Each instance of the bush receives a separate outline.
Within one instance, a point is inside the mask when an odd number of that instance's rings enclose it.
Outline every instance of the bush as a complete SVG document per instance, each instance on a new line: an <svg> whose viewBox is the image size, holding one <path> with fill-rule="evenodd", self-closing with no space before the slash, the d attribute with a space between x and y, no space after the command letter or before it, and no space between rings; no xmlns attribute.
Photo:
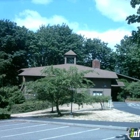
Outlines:
<svg viewBox="0 0 140 140"><path fill-rule="evenodd" d="M140 101L140 98L128 98L125 100L132 101Z"/></svg>
<svg viewBox="0 0 140 140"><path fill-rule="evenodd" d="M9 114L11 113L6 110L8 109L0 109L0 119L9 119L11 114Z"/></svg>
<svg viewBox="0 0 140 140"><path fill-rule="evenodd" d="M49 107L50 107L50 103L47 101L38 101L35 100L31 101L27 101L22 104L16 104L12 106L11 111L13 113L21 113L33 111L39 110L46 109Z"/></svg>
<svg viewBox="0 0 140 140"><path fill-rule="evenodd" d="M25 102L25 98L23 94L19 89L17 86L12 86L14 87L7 87L6 86L5 91L8 95L9 101L11 104L20 104L24 102Z"/></svg>
<svg viewBox="0 0 140 140"><path fill-rule="evenodd" d="M131 83L129 82L125 79L119 79L119 81L124 83L125 86L120 88L117 98L119 102L120 101L124 102L127 97L131 95L130 94L128 90L127 89Z"/></svg>
<svg viewBox="0 0 140 140"><path fill-rule="evenodd" d="M108 102L110 100L110 96L105 96L101 95L103 96L93 96L92 99L93 104L94 102L99 103L100 103L101 107L101 109L104 109L104 102Z"/></svg>
<svg viewBox="0 0 140 140"><path fill-rule="evenodd" d="M24 102L25 102L25 100L24 96L18 88L17 86L10 87L6 86L8 87L4 87L0 88L0 107L3 108L9 108L10 110L11 106L11 105L16 104L20 104Z"/></svg>
<svg viewBox="0 0 140 140"><path fill-rule="evenodd" d="M140 98L140 81L136 82L133 82L127 86L126 90L129 92L130 96L130 97L135 98Z"/></svg>

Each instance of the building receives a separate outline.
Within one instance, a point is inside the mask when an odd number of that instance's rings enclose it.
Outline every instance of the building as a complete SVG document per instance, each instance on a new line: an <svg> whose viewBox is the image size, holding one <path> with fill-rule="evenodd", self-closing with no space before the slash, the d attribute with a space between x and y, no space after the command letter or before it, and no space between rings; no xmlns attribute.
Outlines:
<svg viewBox="0 0 140 140"><path fill-rule="evenodd" d="M58 65L53 65L54 68L58 68L63 69L63 68L67 70L68 69L72 66L75 66L79 71L83 70L89 70L94 72L90 72L85 75L85 78L89 79L94 82L94 86L89 89L90 94L97 95L113 96L111 97L116 100L116 99L117 93L114 92L118 90L113 90L113 92L112 93L112 89L117 89L125 85L121 82L119 82L117 81L118 77L116 73L111 71L105 70L100 69L100 61L96 59L92 61L92 67L90 67L79 65L76 64L76 54L71 50L64 54L64 64ZM27 68L21 70L23 71L18 75L22 77L22 81L25 82L34 81L40 78L45 76L46 75L42 75L41 71L47 67L35 67L31 68Z"/></svg>

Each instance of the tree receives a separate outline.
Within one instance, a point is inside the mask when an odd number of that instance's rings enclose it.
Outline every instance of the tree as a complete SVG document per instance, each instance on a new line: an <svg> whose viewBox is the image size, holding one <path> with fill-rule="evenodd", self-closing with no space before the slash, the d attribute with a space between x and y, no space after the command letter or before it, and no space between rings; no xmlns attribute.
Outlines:
<svg viewBox="0 0 140 140"><path fill-rule="evenodd" d="M73 102L73 98L70 97L72 97L76 94L78 94L78 90L81 91L80 88L85 88L89 86L92 82L84 78L83 75L89 71L83 71L79 72L77 68L73 67L70 67L68 70L64 69L53 68L53 66L49 67L48 69L48 67L43 70L43 74L46 74L46 77L36 81L37 82L32 83L33 87L33 91L37 91L37 98L41 99L42 100L46 99L52 102L52 107L54 102L55 105L57 110L58 115L62 115L60 111L59 106L60 105L71 102ZM72 109L71 112L72 114Z"/></svg>
<svg viewBox="0 0 140 140"><path fill-rule="evenodd" d="M5 108L9 110L11 109L11 105L16 104L20 104L26 101L25 100L25 99L23 95L20 90L19 90L17 86L10 87L6 86L8 87L4 87L0 88L0 108L6 109Z"/></svg>
<svg viewBox="0 0 140 140"><path fill-rule="evenodd" d="M139 74L140 68L139 64L140 62L140 50L139 45L135 42L133 42L133 38L130 36L131 37L125 36L123 40L122 38L120 45L116 45L115 48L116 46L116 71L119 73L130 76L136 78L140 78L140 72Z"/></svg>
<svg viewBox="0 0 140 140"><path fill-rule="evenodd" d="M127 89L128 85L129 87L129 84L132 84L125 79L119 79L119 81L123 82L125 86L123 87L121 87L120 91L117 97L118 100L121 101L126 101L124 100L130 96L130 95Z"/></svg>
<svg viewBox="0 0 140 140"><path fill-rule="evenodd" d="M57 25L49 26L51 25L45 26L41 26L39 30L34 34L33 35L33 40L31 41L29 46L30 50L29 55L30 53L30 57L29 61L31 66L42 66L59 64L63 64L64 62L64 54L68 51L72 49L73 51L77 53L77 63L79 64L83 64L83 59L85 55L84 56L83 50L84 50L83 46L84 38L80 35L73 33L73 31L65 24L61 24L63 25Z"/></svg>
<svg viewBox="0 0 140 140"><path fill-rule="evenodd" d="M140 5L139 7L140 3L140 0L131 0L130 5L131 3L132 8L136 8L137 4L139 6L137 10L137 14L134 14L127 17L126 19L128 22L128 24L139 22L140 22Z"/></svg>
<svg viewBox="0 0 140 140"><path fill-rule="evenodd" d="M107 47L107 43L100 41L102 40L96 39L87 39L85 42L85 52L86 56L85 58L85 62L87 66L91 66L91 63L93 59L97 59L100 60L101 64L101 68L103 69L114 70L116 60L115 62L115 54L111 48Z"/></svg>
<svg viewBox="0 0 140 140"><path fill-rule="evenodd" d="M126 91L129 93L130 97L135 98L140 98L140 82L139 81L137 82L133 82L129 84L126 88Z"/></svg>
<svg viewBox="0 0 140 140"><path fill-rule="evenodd" d="M20 27L16 25L17 24L8 20L0 20L0 53L4 55L2 55L3 62L6 61L10 64L6 65L5 66L3 69L5 73L4 82L5 85L17 85L18 83L18 70L24 67L26 67L28 66L27 59L27 49L28 43L27 45L28 37L28 30L24 27ZM1 72L0 74L2 74Z"/></svg>
<svg viewBox="0 0 140 140"><path fill-rule="evenodd" d="M105 96L101 95L103 96L92 96L91 101L91 103L96 102L96 103L100 103L102 111L104 108L104 102L108 102L110 100L110 96Z"/></svg>

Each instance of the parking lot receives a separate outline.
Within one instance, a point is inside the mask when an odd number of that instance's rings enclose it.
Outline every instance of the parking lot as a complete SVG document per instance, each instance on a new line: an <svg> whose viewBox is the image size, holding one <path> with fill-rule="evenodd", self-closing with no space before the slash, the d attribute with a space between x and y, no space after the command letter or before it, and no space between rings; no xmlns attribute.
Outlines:
<svg viewBox="0 0 140 140"><path fill-rule="evenodd" d="M3 120L5 121L0 121L0 139L3 140L52 140L50 139L59 140L125 140L125 139L122 135L126 134L126 131L122 130L120 130L102 129L98 127L89 127L69 125L65 125L50 123L43 121L38 122L40 121L21 120Z"/></svg>

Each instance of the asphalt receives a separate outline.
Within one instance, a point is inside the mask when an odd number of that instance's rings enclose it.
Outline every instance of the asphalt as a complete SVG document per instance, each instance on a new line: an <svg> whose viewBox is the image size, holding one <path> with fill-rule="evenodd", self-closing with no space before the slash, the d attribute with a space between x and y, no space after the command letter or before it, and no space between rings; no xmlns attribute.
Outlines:
<svg viewBox="0 0 140 140"><path fill-rule="evenodd" d="M126 130L128 128L138 128L140 127L140 123L128 122L115 122L101 121L97 121L81 120L77 120L61 119L46 118L44 117L45 118L41 117L42 118L38 117L40 118L32 117L23 117L18 118L11 118L14 120L18 120L16 121L22 120L34 122L45 122L51 124L59 124L68 125L75 126L88 127L95 128L93 127L98 127L108 129L122 130Z"/></svg>
<svg viewBox="0 0 140 140"><path fill-rule="evenodd" d="M125 130L119 130L103 129L99 127L93 127L95 128L87 127L81 127L80 125L80 127L73 125L69 125L68 123L64 124L59 124L49 123L46 121L39 121L21 120L6 120L4 121L0 121L0 139L9 140L48 140L52 139L59 140L79 140L77 139L84 140L108 140L126 140L127 136L130 133Z"/></svg>
<svg viewBox="0 0 140 140"><path fill-rule="evenodd" d="M133 108L127 105L127 103L123 102L113 102L114 108L125 112L128 112L133 114L140 115L140 109Z"/></svg>

